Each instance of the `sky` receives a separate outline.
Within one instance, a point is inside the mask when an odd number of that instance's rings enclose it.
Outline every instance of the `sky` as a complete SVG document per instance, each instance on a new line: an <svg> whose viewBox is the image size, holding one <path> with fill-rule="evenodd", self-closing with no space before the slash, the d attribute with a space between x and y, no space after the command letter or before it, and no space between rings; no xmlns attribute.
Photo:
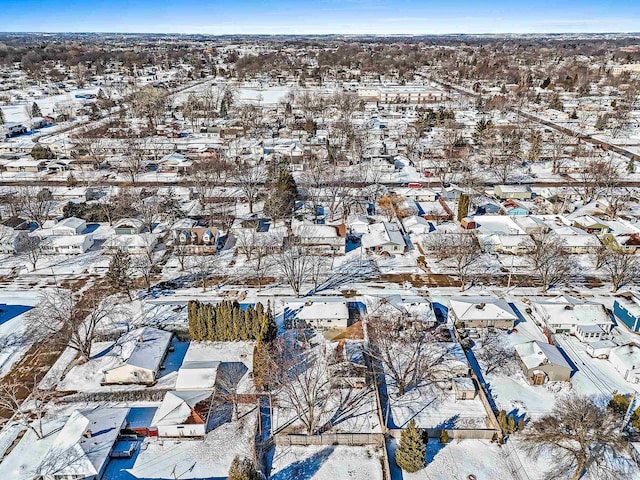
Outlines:
<svg viewBox="0 0 640 480"><path fill-rule="evenodd" d="M239 34L388 34L506 33L609 32L640 32L640 0L278 0L4 0L0 0L0 32L97 32Z"/></svg>

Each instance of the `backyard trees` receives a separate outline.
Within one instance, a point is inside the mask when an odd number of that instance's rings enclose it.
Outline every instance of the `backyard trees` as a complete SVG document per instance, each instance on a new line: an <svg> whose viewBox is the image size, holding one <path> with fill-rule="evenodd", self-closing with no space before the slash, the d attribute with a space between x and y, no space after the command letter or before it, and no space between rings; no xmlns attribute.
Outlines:
<svg viewBox="0 0 640 480"><path fill-rule="evenodd" d="M416 427L415 421L411 420L407 426L401 432L401 437L400 442L395 453L395 459L396 463L401 469L410 473L416 472L422 469L426 466L426 450L422 436Z"/></svg>
<svg viewBox="0 0 640 480"><path fill-rule="evenodd" d="M228 473L228 480L261 480L262 478L261 474L256 469L252 461L246 458L241 460L237 455L233 460Z"/></svg>
<svg viewBox="0 0 640 480"><path fill-rule="evenodd" d="M551 287L567 281L575 270L574 262L560 239L550 233L532 235L533 243L533 248L529 255L529 260L532 269L537 276L539 280L542 291L545 292Z"/></svg>
<svg viewBox="0 0 640 480"><path fill-rule="evenodd" d="M410 389L437 382L440 376L448 368L444 359L446 353L436 341L433 332L416 322L412 322L397 311L379 309L368 314L366 321L366 327L371 343L370 356L380 363L396 388L398 396L402 396Z"/></svg>
<svg viewBox="0 0 640 480"><path fill-rule="evenodd" d="M107 281L113 292L118 293L126 293L131 301L131 291L133 288L133 280L131 276L130 265L131 267L131 255L125 250L121 249L117 249L112 256L106 276Z"/></svg>
<svg viewBox="0 0 640 480"><path fill-rule="evenodd" d="M612 284L612 293L617 292L620 287L636 280L640 274L640 260L638 256L632 253L628 253L607 249L602 262L603 268L608 272L610 280Z"/></svg>
<svg viewBox="0 0 640 480"><path fill-rule="evenodd" d="M434 233L429 236L429 241L427 247L434 255L439 260L452 267L460 282L462 292L478 272L481 265L481 249L478 240L474 235L467 233Z"/></svg>
<svg viewBox="0 0 640 480"><path fill-rule="evenodd" d="M535 457L542 455L549 455L555 468L546 475L548 479L570 476L574 480L583 478L604 479L617 479L624 478L624 469L625 463L622 459L622 453L627 449L627 440L621 435L619 421L615 421L613 413L595 403L593 399L580 396L571 396L559 399L551 413L542 417L528 425L522 436L526 450Z"/></svg>
<svg viewBox="0 0 640 480"><path fill-rule="evenodd" d="M105 298L94 290L90 290L81 295L65 288L56 288L56 289L42 293L40 305L28 315L28 323L30 330L43 339L47 338L55 341L63 347L68 347L78 352L84 362L90 358L91 347L101 328L107 327L108 322L118 314L119 310L117 303L111 298Z"/></svg>

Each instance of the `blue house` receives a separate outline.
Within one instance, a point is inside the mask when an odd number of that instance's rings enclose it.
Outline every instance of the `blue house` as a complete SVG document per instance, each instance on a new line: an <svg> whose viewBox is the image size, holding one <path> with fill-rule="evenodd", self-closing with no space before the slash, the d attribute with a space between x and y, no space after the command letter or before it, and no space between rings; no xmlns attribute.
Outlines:
<svg viewBox="0 0 640 480"><path fill-rule="evenodd" d="M616 318L627 326L631 330L634 332L640 332L640 298L637 294L631 293L626 293L626 294L618 296L614 303L613 312Z"/></svg>

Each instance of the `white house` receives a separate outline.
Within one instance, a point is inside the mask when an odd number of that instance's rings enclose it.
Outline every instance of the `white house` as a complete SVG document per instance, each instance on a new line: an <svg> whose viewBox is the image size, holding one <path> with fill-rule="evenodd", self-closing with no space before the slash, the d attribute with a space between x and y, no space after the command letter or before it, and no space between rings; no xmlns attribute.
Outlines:
<svg viewBox="0 0 640 480"><path fill-rule="evenodd" d="M533 385L541 385L548 381L570 381L570 377L573 369L556 346L535 340L534 341L526 342L515 346L515 352L524 374Z"/></svg>
<svg viewBox="0 0 640 480"><path fill-rule="evenodd" d="M159 437L204 437L207 429L207 422L213 393L210 389L202 391L177 391L167 392L160 406L157 410L151 422L151 426L157 429Z"/></svg>
<svg viewBox="0 0 640 480"><path fill-rule="evenodd" d="M152 327L146 326L126 333L119 341L117 345L121 352L120 354L121 364L103 372L104 373L103 384L140 384L149 385L155 383L170 344L172 333Z"/></svg>
<svg viewBox="0 0 640 480"><path fill-rule="evenodd" d="M72 255L85 253L93 246L94 242L93 236L89 234L85 235L67 235L46 237L41 244L42 251L46 254L61 254Z"/></svg>
<svg viewBox="0 0 640 480"><path fill-rule="evenodd" d="M5 479L38 480L94 480L101 479L105 472L111 453L121 431L126 425L126 418L129 412L129 408L97 408L89 410L76 410L67 417L45 420L43 424L44 437L39 440L33 431L27 429L19 444L0 462L0 478Z"/></svg>
<svg viewBox="0 0 640 480"><path fill-rule="evenodd" d="M345 254L346 242L346 229L345 225L319 225L296 221L292 221L292 229L293 233L299 240L300 244L310 247L320 253L324 252L341 255Z"/></svg>
<svg viewBox="0 0 640 480"><path fill-rule="evenodd" d="M531 304L534 311L552 333L568 333L573 334L583 342L592 342L604 339L610 332L613 327L611 319L604 306L598 303L575 298L567 295L562 295L551 299L545 298L535 299Z"/></svg>
<svg viewBox="0 0 640 480"><path fill-rule="evenodd" d="M110 238L105 243L105 248L116 250L124 250L132 254L144 254L154 249L158 240L156 234L145 232L146 233L134 234L117 234Z"/></svg>
<svg viewBox="0 0 640 480"><path fill-rule="evenodd" d="M406 248L406 244L402 233L399 227L396 223L388 222L383 222L370 225L367 233L362 236L362 245L367 251L371 251L376 253L397 254L403 254Z"/></svg>
<svg viewBox="0 0 640 480"><path fill-rule="evenodd" d="M175 389L178 390L209 390L214 388L216 381L219 366L221 362L216 360L211 360L211 352L205 349L201 348L202 344L196 342L192 342L187 350L181 366L178 372Z"/></svg>
<svg viewBox="0 0 640 480"><path fill-rule="evenodd" d="M23 238L27 236L27 232L20 230L15 230L12 228L4 225L0 225L0 253L11 254L15 253L18 246L20 242Z"/></svg>
<svg viewBox="0 0 640 480"><path fill-rule="evenodd" d="M481 328L492 327L506 329L513 328L518 318L514 310L505 299L486 295L488 296L459 296L451 298L449 304L449 316L455 324L462 324L467 328Z"/></svg>
<svg viewBox="0 0 640 480"><path fill-rule="evenodd" d="M611 349L609 355L609 361L622 376L627 381L635 384L640 383L640 348L637 344L631 343L630 344L624 345Z"/></svg>
<svg viewBox="0 0 640 480"><path fill-rule="evenodd" d="M289 302L285 307L285 319L294 324L298 323L303 323L310 327L322 329L337 328L348 328L349 313L347 304L344 299L332 299L324 298L312 299L302 302Z"/></svg>
<svg viewBox="0 0 640 480"><path fill-rule="evenodd" d="M50 229L53 236L80 235L86 230L87 226L85 220L75 217L69 217L61 220L51 225Z"/></svg>

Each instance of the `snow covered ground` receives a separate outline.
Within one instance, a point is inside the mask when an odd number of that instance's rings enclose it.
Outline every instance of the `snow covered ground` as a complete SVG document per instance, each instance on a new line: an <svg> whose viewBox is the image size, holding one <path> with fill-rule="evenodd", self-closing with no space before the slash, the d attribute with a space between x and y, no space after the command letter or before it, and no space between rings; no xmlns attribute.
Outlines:
<svg viewBox="0 0 640 480"><path fill-rule="evenodd" d="M370 446L297 446L285 447L277 446L273 459L270 480L383 480L381 450Z"/></svg>
<svg viewBox="0 0 640 480"><path fill-rule="evenodd" d="M471 440L453 441L445 445L440 444L437 439L431 439L428 444L426 458L428 463L426 468L415 473L402 472L395 463L394 458L397 443L395 439L390 439L387 444L387 449L389 453L389 460L393 479L414 480L467 480L469 475L475 475L476 480L520 480L519 477L512 476L503 450L496 444L481 440Z"/></svg>
<svg viewBox="0 0 640 480"><path fill-rule="evenodd" d="M251 458L257 418L255 407L241 406L239 422L224 424L209 433L204 440L164 440L144 439L133 459L111 459L104 478L110 480L118 480L151 479L156 480L193 479L225 479L234 456Z"/></svg>

